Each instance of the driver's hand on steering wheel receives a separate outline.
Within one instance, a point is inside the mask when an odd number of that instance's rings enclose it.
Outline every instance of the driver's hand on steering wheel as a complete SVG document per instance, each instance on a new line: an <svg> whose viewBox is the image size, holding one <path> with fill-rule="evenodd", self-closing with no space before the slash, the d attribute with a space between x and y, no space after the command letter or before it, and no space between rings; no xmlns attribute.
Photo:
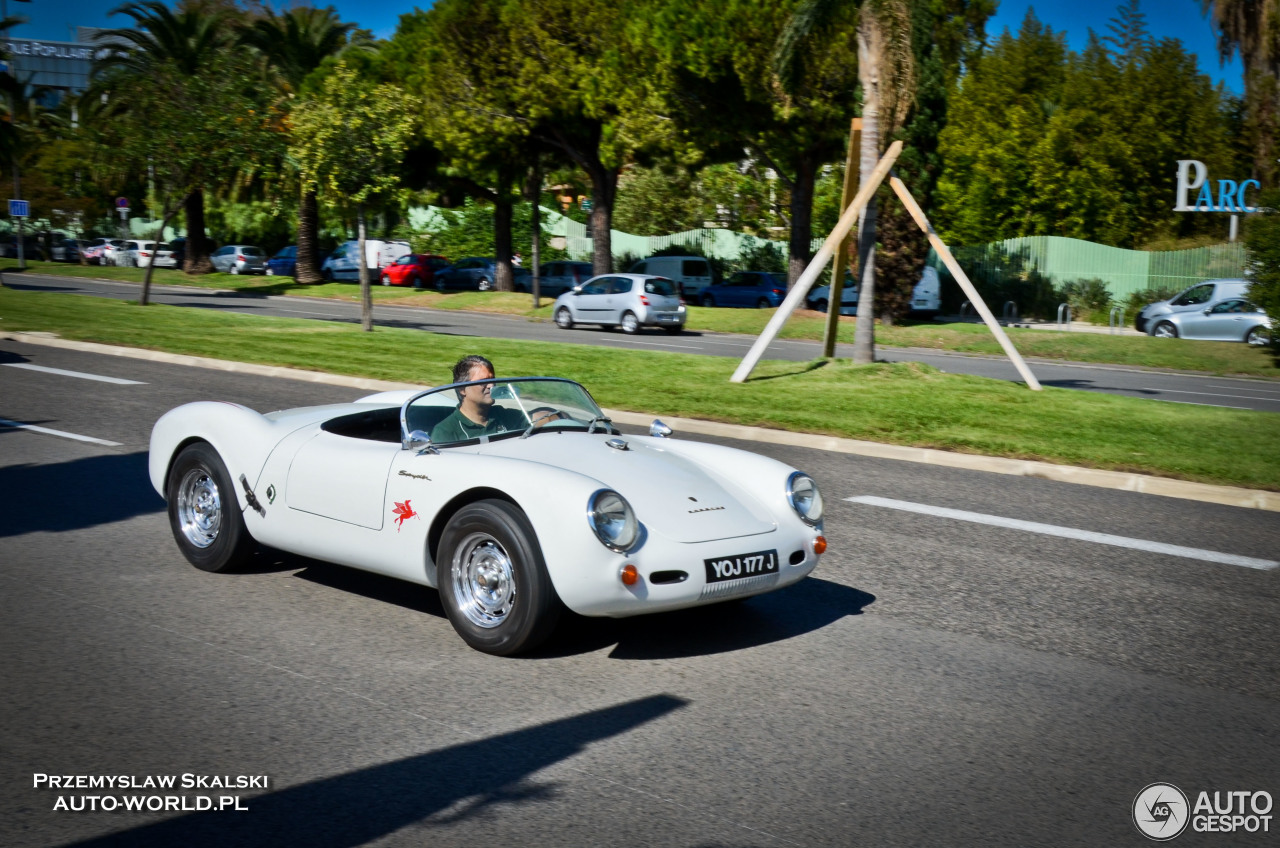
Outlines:
<svg viewBox="0 0 1280 848"><path fill-rule="evenodd" d="M540 427L554 420L562 420L566 417L563 413L556 409L548 407L533 409L530 415L531 425L535 427Z"/></svg>

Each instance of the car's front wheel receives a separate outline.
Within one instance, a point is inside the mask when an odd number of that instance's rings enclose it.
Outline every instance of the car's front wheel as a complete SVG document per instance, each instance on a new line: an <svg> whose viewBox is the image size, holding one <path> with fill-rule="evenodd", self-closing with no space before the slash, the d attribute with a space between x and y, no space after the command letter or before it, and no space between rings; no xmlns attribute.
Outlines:
<svg viewBox="0 0 1280 848"><path fill-rule="evenodd" d="M274 271L271 266L267 266L264 271L264 276L275 276Z"/></svg>
<svg viewBox="0 0 1280 848"><path fill-rule="evenodd" d="M1154 329L1153 334L1155 337L1166 338L1178 338L1178 333L1177 329L1171 322L1165 321L1161 321Z"/></svg>
<svg viewBox="0 0 1280 848"><path fill-rule="evenodd" d="M1257 346L1264 346L1269 344L1271 339L1269 331L1264 327L1254 327L1248 331L1245 337L1245 342L1250 345Z"/></svg>
<svg viewBox="0 0 1280 848"><path fill-rule="evenodd" d="M634 313L628 311L623 314L620 326L621 330L627 334L636 334L640 328L640 324L638 318Z"/></svg>
<svg viewBox="0 0 1280 848"><path fill-rule="evenodd" d="M552 633L562 608L550 579L533 529L523 511L507 501L492 499L466 505L451 518L442 535L437 556L437 585L445 612L456 631L469 646L486 653L505 656L533 649Z"/></svg>
<svg viewBox="0 0 1280 848"><path fill-rule="evenodd" d="M574 325L574 321L570 310L566 307L561 306L557 311L555 315L555 322L560 329L567 330L572 329Z"/></svg>
<svg viewBox="0 0 1280 848"><path fill-rule="evenodd" d="M217 452L207 442L196 442L183 449L172 464L166 483L167 510L172 532L180 550L192 565L209 572L224 572L242 565L253 551L254 543L245 526L231 477Z"/></svg>
<svg viewBox="0 0 1280 848"><path fill-rule="evenodd" d="M391 280L389 276L385 273L381 275L381 284L384 286L391 286Z"/></svg>
<svg viewBox="0 0 1280 848"><path fill-rule="evenodd" d="M828 308L828 301L825 299L818 299L814 305L814 309L821 312L826 312Z"/></svg>
<svg viewBox="0 0 1280 848"><path fill-rule="evenodd" d="M493 289L493 282L487 278L481 278L478 283L478 291L489 291Z"/></svg>

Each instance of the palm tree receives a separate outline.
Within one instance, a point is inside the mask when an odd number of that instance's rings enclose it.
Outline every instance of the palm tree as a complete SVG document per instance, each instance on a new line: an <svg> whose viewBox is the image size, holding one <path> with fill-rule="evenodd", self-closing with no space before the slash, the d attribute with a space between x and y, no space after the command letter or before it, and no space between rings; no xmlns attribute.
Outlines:
<svg viewBox="0 0 1280 848"><path fill-rule="evenodd" d="M884 143L897 130L910 105L915 83L908 0L867 0L861 8L857 34L859 75L863 95L860 163L860 180L866 181L882 155ZM855 326L853 362L863 364L874 362L875 354L874 340L876 205L873 197L860 215L857 242L859 282L858 320Z"/></svg>
<svg viewBox="0 0 1280 848"><path fill-rule="evenodd" d="M287 101L296 98L306 78L328 58L337 56L351 48L372 46L368 39L352 39L358 28L355 23L342 23L334 8L296 7L280 15L270 10L241 32L240 41L258 51L264 58L283 99ZM315 189L304 185L301 190L298 214L298 246L296 280L301 283L321 282L317 249L318 205Z"/></svg>
<svg viewBox="0 0 1280 848"><path fill-rule="evenodd" d="M224 9L174 11L158 0L143 0L118 7L111 14L121 13L132 17L136 27L110 30L99 36L98 42L109 49L95 62L94 73L97 81L88 94L90 100L108 94L114 77L144 78L163 66L188 77L195 77L203 73L213 57L231 45L231 30L228 24L230 12ZM195 190L187 197L184 204L187 228L186 256L184 270L190 273L208 273L214 270L209 258L210 244L206 236L203 190ZM119 102L113 108L129 109L129 102Z"/></svg>
<svg viewBox="0 0 1280 848"><path fill-rule="evenodd" d="M1244 66L1245 100L1254 147L1254 176L1267 185L1272 184L1276 174L1277 137L1280 133L1280 0L1200 0L1201 12L1211 15L1212 24L1217 33L1220 57L1224 63L1238 51Z"/></svg>

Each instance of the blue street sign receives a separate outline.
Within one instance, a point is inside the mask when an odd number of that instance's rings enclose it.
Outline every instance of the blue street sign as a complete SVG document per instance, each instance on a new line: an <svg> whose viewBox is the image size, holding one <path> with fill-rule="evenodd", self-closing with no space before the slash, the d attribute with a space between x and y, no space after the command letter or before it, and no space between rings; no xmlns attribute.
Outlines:
<svg viewBox="0 0 1280 848"><path fill-rule="evenodd" d="M29 202L25 200L10 199L8 202L9 206L9 215L12 217L29 217Z"/></svg>

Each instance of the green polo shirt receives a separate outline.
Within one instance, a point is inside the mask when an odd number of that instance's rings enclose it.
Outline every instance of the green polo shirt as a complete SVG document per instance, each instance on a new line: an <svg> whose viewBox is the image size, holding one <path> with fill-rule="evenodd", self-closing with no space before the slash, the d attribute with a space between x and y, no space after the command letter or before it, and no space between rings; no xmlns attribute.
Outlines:
<svg viewBox="0 0 1280 848"><path fill-rule="evenodd" d="M495 406L491 408L487 424L482 425L474 422L461 413L460 408L456 409L432 429L430 436L433 443L448 444L509 432L513 430L521 431L528 426L528 422L518 410Z"/></svg>

